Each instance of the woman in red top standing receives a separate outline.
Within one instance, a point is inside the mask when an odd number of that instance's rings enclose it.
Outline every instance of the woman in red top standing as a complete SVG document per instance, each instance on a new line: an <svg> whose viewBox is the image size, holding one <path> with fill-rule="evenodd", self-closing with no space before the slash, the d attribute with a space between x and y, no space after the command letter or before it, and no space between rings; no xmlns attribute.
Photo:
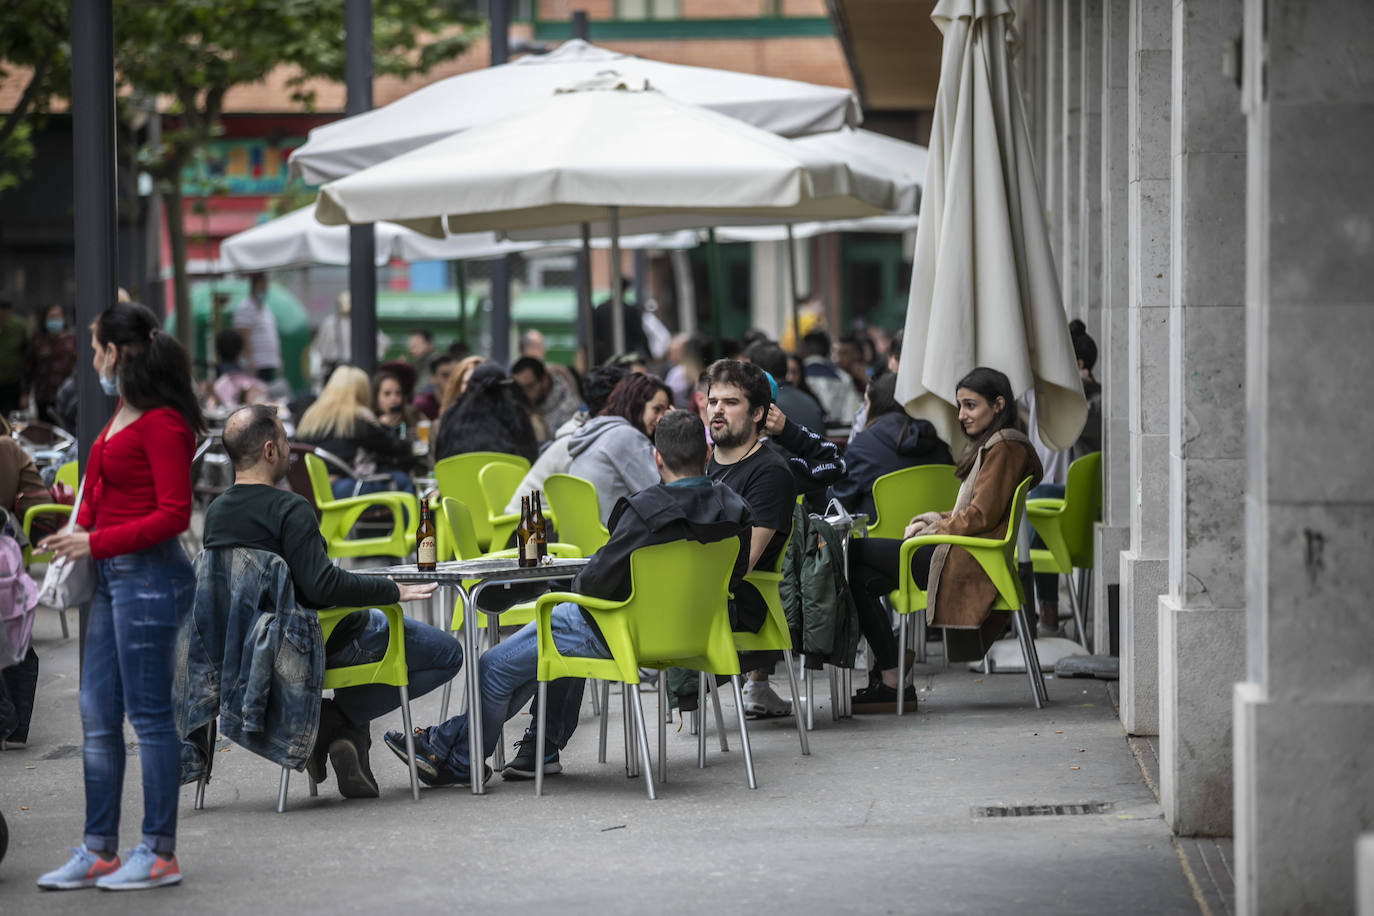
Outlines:
<svg viewBox="0 0 1374 916"><path fill-rule="evenodd" d="M38 878L40 888L65 889L94 886L111 889L138 889L176 883L182 880L174 853L181 745L175 729L171 697L174 639L193 596L193 571L177 538L188 526L192 508L190 468L197 432L204 430L203 416L193 394L188 357L178 342L163 331L153 311L138 303L119 303L104 311L92 327L93 365L107 394L121 397L117 411L90 449L76 531L48 536L39 547L70 558L90 556L96 561L96 584L89 611L80 690L86 815L83 844L65 865ZM126 757L122 725L126 714L138 737L144 800L141 842L121 865L117 852L120 806Z"/></svg>

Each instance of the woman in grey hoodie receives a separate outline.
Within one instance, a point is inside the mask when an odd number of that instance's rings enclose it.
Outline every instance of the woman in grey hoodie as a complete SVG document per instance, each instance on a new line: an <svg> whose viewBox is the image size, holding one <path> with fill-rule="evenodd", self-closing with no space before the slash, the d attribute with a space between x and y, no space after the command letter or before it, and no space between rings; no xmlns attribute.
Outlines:
<svg viewBox="0 0 1374 916"><path fill-rule="evenodd" d="M653 456L652 437L658 421L671 405L671 390L655 376L634 372L620 381L612 391L601 413L587 421L569 440L568 451L572 459L567 473L591 482L596 488L600 521L605 526L618 499L660 482Z"/></svg>

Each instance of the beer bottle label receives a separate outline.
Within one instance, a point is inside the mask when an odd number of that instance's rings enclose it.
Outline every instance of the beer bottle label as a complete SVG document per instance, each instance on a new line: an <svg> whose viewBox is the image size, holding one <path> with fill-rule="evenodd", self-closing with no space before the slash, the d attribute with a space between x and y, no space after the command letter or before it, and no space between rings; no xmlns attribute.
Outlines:
<svg viewBox="0 0 1374 916"><path fill-rule="evenodd" d="M425 537L419 543L417 549L417 555L418 563L427 565L436 563L437 557L436 541L434 537Z"/></svg>

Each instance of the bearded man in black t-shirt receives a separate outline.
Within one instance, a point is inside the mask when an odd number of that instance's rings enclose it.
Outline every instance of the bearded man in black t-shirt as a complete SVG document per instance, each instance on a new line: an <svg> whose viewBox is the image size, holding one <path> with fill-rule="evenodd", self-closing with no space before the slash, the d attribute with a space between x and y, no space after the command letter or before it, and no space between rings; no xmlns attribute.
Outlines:
<svg viewBox="0 0 1374 916"><path fill-rule="evenodd" d="M747 503L754 520L750 541L749 569L775 570L791 529L796 495L793 476L785 460L760 440L771 400L767 375L755 365L736 360L718 360L706 370L710 383L707 396L707 407L714 450L707 469L708 477L730 487ZM744 690L745 712L760 716L781 716L791 714L791 704L774 693L768 681L771 661L764 670L753 670ZM736 627L757 633L767 617L767 606L762 596L746 581L735 593Z"/></svg>

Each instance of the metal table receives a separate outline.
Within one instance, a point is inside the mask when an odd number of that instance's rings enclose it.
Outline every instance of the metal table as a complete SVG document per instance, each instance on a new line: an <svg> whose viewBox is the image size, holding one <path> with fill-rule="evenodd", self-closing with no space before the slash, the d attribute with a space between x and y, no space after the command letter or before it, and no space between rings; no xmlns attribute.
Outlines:
<svg viewBox="0 0 1374 916"><path fill-rule="evenodd" d="M476 604L480 595L488 586L513 582L548 581L571 578L587 564L587 559L568 559L547 557L538 567L520 567L514 558L442 562L432 571L420 571L414 564L358 569L355 573L385 576L399 582L434 582L453 589L461 600L463 621L460 639L463 645L463 663L467 700L469 755L469 767L474 795L484 794L482 767L485 763L477 657L477 614L479 610L489 616L498 616L502 611L479 609ZM465 583L476 581L470 594Z"/></svg>

